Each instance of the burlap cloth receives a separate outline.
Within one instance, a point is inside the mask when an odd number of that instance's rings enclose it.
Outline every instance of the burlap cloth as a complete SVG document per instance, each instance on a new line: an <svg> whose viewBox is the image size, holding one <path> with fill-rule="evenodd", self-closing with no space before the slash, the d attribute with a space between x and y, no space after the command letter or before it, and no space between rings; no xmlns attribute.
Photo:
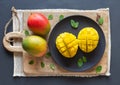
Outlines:
<svg viewBox="0 0 120 85"><path fill-rule="evenodd" d="M63 16L66 17L72 15L83 15L89 17L95 21L96 21L97 14L98 15L102 16L104 18L104 22L102 26L101 24L101 27L105 35L106 42L106 46L104 54L102 58L98 64L92 68L86 71L82 72L73 72L67 71L62 68L58 65L56 64L52 58L48 58L44 57L43 58L39 58L27 57L30 56L24 53L14 53L14 71L13 76L22 76L26 77L35 76L69 76L86 77L90 77L102 75L105 76L110 76L110 66L111 48L111 41L110 26L110 22L109 9L107 8L102 8L104 9L90 10L83 10L65 9L46 9L28 10L16 10L18 16L20 20L20 26L21 30L26 29L28 29L26 22L29 14L35 12L40 12L44 14L46 16L50 15L50 14L54 16L53 20L50 20L50 21L52 28L53 28L55 24L59 21L59 18L57 18L61 15L65 15ZM13 31L18 31L19 25L18 21L14 14L13 15ZM102 71L100 73L96 73L96 67L98 66L101 65L102 67ZM54 63L55 65L55 70L50 69L49 65L50 63ZM36 62L33 65L29 65L28 62L32 59ZM42 61L44 61L45 65L45 67L43 68L41 68L40 63ZM19 42L15 42L14 45L21 45L21 41L17 41Z"/></svg>

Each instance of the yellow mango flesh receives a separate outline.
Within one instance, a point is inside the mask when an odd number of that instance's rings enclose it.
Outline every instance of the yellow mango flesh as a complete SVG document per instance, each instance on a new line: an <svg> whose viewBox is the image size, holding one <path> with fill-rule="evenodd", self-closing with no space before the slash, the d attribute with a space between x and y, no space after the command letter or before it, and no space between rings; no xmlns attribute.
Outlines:
<svg viewBox="0 0 120 85"><path fill-rule="evenodd" d="M78 34L79 46L82 51L87 53L91 52L97 47L99 40L99 35L97 31L92 27L86 27L81 30L80 31Z"/></svg>
<svg viewBox="0 0 120 85"><path fill-rule="evenodd" d="M56 39L56 46L58 50L63 56L67 58L71 58L74 57L77 52L78 48L78 39L77 41L76 36L71 33L65 32L60 34L59 34Z"/></svg>

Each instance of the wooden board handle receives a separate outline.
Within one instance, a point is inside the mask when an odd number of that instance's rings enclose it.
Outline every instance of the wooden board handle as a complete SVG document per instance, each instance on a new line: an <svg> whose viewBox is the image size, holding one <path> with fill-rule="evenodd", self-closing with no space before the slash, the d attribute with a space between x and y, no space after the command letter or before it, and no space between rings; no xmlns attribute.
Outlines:
<svg viewBox="0 0 120 85"><path fill-rule="evenodd" d="M23 52L22 46L12 46L10 43L10 39L12 39L17 38L17 39L21 38L22 39L23 38L23 34L19 32L10 32L6 34L3 39L3 44L6 49L11 52Z"/></svg>

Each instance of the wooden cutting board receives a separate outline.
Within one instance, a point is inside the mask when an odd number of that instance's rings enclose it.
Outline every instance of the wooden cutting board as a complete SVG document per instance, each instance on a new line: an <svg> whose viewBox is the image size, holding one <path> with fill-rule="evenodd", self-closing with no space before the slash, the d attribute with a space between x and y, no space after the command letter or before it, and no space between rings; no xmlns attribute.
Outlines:
<svg viewBox="0 0 120 85"><path fill-rule="evenodd" d="M98 23L96 20L96 19L98 15L102 17L103 17L104 21L103 25L100 25L105 35L106 42L106 46L105 51L102 58L99 63L92 68L83 72L74 72L68 71L64 69L57 64L55 62L52 58L52 57L47 58L46 56L42 57L43 58L38 58L32 57L25 52L26 51L21 50L23 48L18 48L22 51L23 63L23 70L26 76L36 75L37 76L92 76L101 75L105 75L109 69L108 68L108 59L110 56L109 57L110 47L110 31L109 10L103 10L105 9L101 10L103 9L99 10L95 10L93 11L89 10L83 11L78 10L74 11L70 10L60 10L62 11L56 10L31 10L17 11L17 13L20 13L20 16L18 16L20 19L20 27L26 29L28 29L27 22L26 24L28 17L31 13L38 12L43 13L47 18L49 15L53 15L53 19L51 21L50 19L51 29L52 32L52 29L55 25L58 21L59 23L59 17L60 15L64 15L64 17L67 17L73 15L83 15L88 17L92 19ZM100 73L96 73L96 67L98 66L102 66L102 71ZM17 29L18 25L14 22L17 21L14 14L13 15L13 22L14 28L16 27ZM45 68L41 67L41 62L44 62L45 66L43 67ZM54 70L49 66L52 64L54 64ZM34 61L34 64L30 64L29 65L30 61ZM16 39L16 42L21 42L20 40L18 41ZM48 51L49 53L49 48Z"/></svg>

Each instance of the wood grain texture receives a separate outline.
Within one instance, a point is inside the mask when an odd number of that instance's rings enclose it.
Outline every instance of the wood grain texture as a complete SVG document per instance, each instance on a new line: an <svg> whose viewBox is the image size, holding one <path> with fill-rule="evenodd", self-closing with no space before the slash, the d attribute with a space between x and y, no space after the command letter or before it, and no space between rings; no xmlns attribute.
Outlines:
<svg viewBox="0 0 120 85"><path fill-rule="evenodd" d="M27 22L26 24L27 20L27 19L30 14L35 12L39 12L43 13L47 18L48 16L48 15L52 14L54 16L53 19L54 20L50 20L51 28L53 28L58 21L59 21L59 17L61 14L65 17L73 15L83 15L89 17L95 21L96 21L97 14L98 14L104 18L104 22L102 26L101 24L101 27L105 35L106 42L106 46L105 51L102 58L99 63L92 68L86 71L82 72L71 72L64 69L55 63L53 59L50 57L51 58L46 58L45 56L41 58L36 58L32 57L25 52L23 50L23 70L27 77L28 76L34 75L37 76L82 76L80 77L89 76L87 77L92 76L105 75L108 70L108 64L109 50L110 42L109 38L110 40L109 34L110 36L110 32L109 23L110 25L109 16L109 10L105 10L89 11L91 10L85 11L58 11L52 10L54 11L43 11L39 10L35 11L30 11L30 10L28 11L21 11L23 16L22 15L23 19L23 23L22 21L23 26L22 27L26 29L28 29ZM96 74L96 67L98 66L101 65L102 67L102 71L100 73ZM55 70L50 69L50 64L53 64L51 63L55 64ZM45 67L43 69L41 66L41 62L44 62L45 63ZM34 60L34 64L32 65L29 64L30 59L31 60ZM52 29L50 30L52 31ZM49 49L48 50L49 52Z"/></svg>

